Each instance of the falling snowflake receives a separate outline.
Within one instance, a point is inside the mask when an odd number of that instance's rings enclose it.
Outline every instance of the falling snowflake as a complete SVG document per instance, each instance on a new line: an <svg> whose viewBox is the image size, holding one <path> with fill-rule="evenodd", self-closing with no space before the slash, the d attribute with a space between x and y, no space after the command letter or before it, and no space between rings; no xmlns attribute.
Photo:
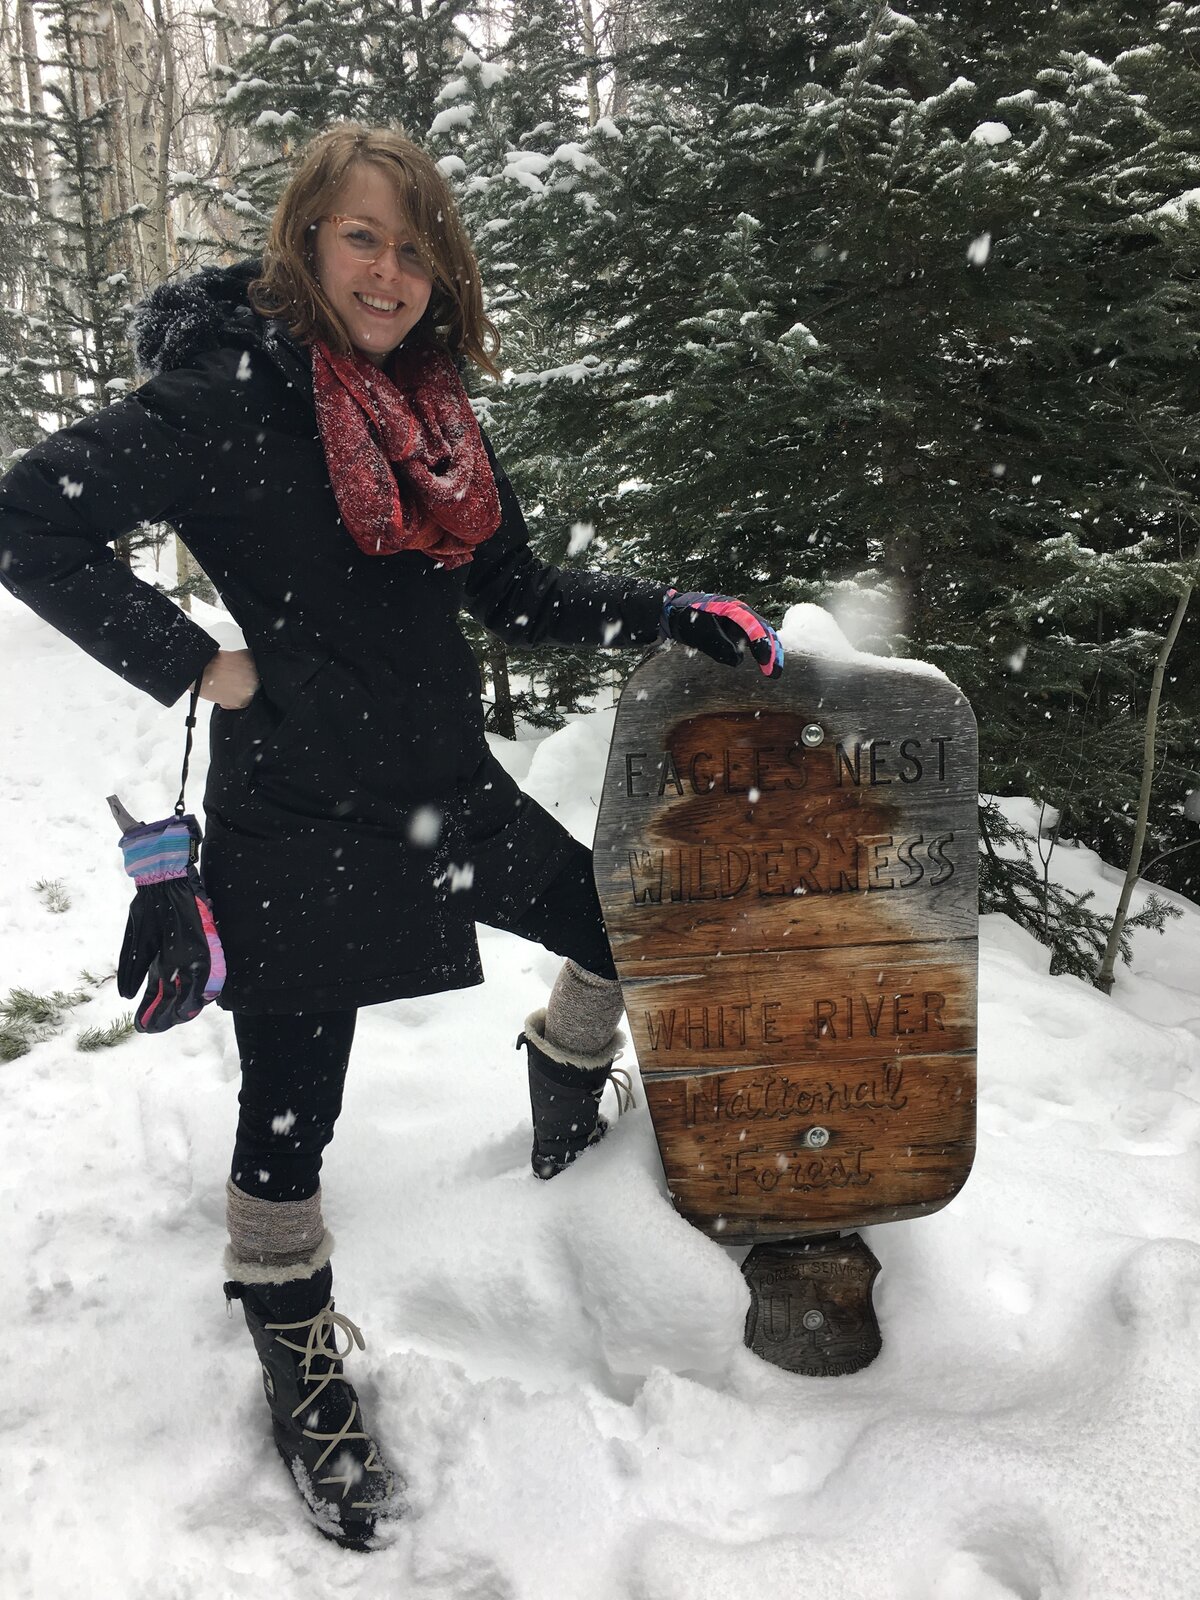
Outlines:
<svg viewBox="0 0 1200 1600"><path fill-rule="evenodd" d="M593 523L577 522L571 525L567 553L568 557L573 557L582 553L590 544L594 536L595 529Z"/></svg>
<svg viewBox="0 0 1200 1600"><path fill-rule="evenodd" d="M461 865L451 863L445 872L435 880L435 886L440 887L448 882L451 893L468 891L473 887L474 865L470 861Z"/></svg>
<svg viewBox="0 0 1200 1600"><path fill-rule="evenodd" d="M443 821L442 813L434 806L427 805L419 808L414 812L409 822L408 836L411 843L422 848L429 848L436 844L441 834Z"/></svg>
<svg viewBox="0 0 1200 1600"><path fill-rule="evenodd" d="M967 259L972 265L979 266L985 265L990 255L992 238L990 232L985 232L972 240L967 249Z"/></svg>

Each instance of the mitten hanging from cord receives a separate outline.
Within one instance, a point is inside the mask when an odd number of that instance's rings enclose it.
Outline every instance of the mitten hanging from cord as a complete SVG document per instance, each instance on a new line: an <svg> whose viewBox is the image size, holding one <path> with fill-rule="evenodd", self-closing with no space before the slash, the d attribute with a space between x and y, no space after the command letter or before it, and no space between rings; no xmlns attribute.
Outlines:
<svg viewBox="0 0 1200 1600"><path fill-rule="evenodd" d="M122 998L134 999L144 980L147 986L135 1013L134 1027L138 1032L160 1032L192 1018L221 993L226 974L224 954L197 863L202 835L198 820L183 809L198 697L198 683L191 693L179 796L172 817L146 824L135 821L116 796L109 796L109 808L123 830L120 842L126 871L136 885L117 967L117 988Z"/></svg>
<svg viewBox="0 0 1200 1600"><path fill-rule="evenodd" d="M201 837L196 817L187 814L136 827L120 837L126 870L137 886L129 914L117 970L117 988L123 998L135 998L144 979L147 987L135 1012L135 1029L140 1032L159 1032L198 1015L202 1007L219 996L225 977L225 963L210 904L196 865Z"/></svg>

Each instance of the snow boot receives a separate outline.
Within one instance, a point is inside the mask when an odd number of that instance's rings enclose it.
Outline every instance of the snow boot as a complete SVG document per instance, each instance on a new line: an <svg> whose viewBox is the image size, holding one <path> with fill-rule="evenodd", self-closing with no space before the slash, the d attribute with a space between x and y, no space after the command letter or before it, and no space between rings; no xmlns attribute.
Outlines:
<svg viewBox="0 0 1200 1600"><path fill-rule="evenodd" d="M239 1299L261 1363L264 1388L271 1415L276 1446L292 1474L314 1524L321 1533L344 1547L360 1550L374 1549L379 1522L399 1516L401 1484L385 1463L363 1420L355 1391L343 1374L343 1358L355 1346L366 1348L359 1329L333 1306L331 1265L327 1262L311 1275L285 1282L229 1281L223 1286L228 1304ZM350 1340L345 1351L336 1348L339 1330Z"/></svg>
<svg viewBox="0 0 1200 1600"><path fill-rule="evenodd" d="M619 1029L596 1056L568 1056L547 1041L545 1034L545 1009L531 1013L515 1047L526 1046L533 1126L532 1169L541 1180L554 1177L606 1134L609 1123L598 1113L605 1086L611 1080L617 1089L619 1114L634 1103L630 1075L612 1064L626 1042Z"/></svg>

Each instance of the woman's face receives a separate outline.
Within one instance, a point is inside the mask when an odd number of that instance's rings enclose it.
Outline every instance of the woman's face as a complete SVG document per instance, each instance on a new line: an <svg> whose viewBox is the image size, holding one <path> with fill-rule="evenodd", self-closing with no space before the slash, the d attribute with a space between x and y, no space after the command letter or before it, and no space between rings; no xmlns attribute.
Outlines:
<svg viewBox="0 0 1200 1600"><path fill-rule="evenodd" d="M424 314L433 288L428 274L412 265L402 266L395 247L385 248L374 262L361 261L338 239L336 225L324 218L317 225L316 273L325 295L342 318L354 346L367 359L380 368ZM411 241L410 225L400 209L393 185L382 171L371 163L360 163L351 168L330 209L332 213L367 223L379 240L390 239L401 249Z"/></svg>

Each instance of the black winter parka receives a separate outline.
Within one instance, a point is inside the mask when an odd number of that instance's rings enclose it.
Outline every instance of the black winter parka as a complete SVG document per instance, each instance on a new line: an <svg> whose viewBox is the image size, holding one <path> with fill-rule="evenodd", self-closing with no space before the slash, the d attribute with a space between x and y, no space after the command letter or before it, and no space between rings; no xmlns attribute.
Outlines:
<svg viewBox="0 0 1200 1600"><path fill-rule="evenodd" d="M560 825L514 786L485 745L478 666L457 621L462 607L507 642L647 646L656 639L665 586L554 568L533 556L518 501L489 447L503 519L467 565L449 572L421 553L364 556L340 520L316 423L309 356L277 325L258 317L244 296L257 262L163 286L148 299L134 328L139 364L154 375L135 392L33 447L0 482L0 579L13 594L120 676L170 706L185 692L218 649L211 635L114 557L110 542L148 520L172 524L216 587L254 655L262 686L245 711L213 710L203 866L230 969L222 1003L233 1010L275 1012L338 1009L473 984L481 979L474 923L513 924L574 848Z"/></svg>

